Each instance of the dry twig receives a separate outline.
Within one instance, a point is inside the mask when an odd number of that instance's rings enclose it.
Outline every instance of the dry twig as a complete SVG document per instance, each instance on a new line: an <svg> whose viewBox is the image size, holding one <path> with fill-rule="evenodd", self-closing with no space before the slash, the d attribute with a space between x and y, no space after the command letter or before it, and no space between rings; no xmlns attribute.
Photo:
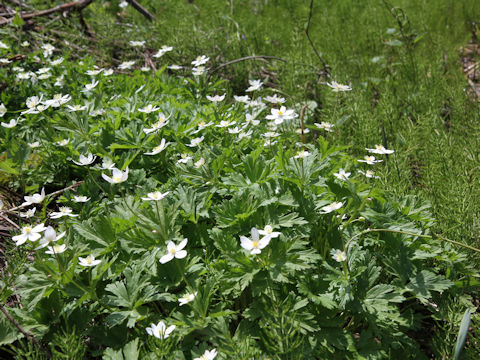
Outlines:
<svg viewBox="0 0 480 360"><path fill-rule="evenodd" d="M60 194L68 190L70 190L82 184L84 182L83 180L78 182L60 190L56 191L46 195L46 197L52 197ZM0 211L0 213L5 212L10 213L25 207L28 205L19 205L19 206L6 210Z"/></svg>
<svg viewBox="0 0 480 360"><path fill-rule="evenodd" d="M127 0L128 3L139 12L143 15L150 21L156 20L155 19L155 17L147 10L142 6L135 0Z"/></svg>
<svg viewBox="0 0 480 360"><path fill-rule="evenodd" d="M23 14L21 13L18 14L21 18L25 20L40 16L45 16L54 13L58 12L73 11L73 10L80 11L90 4L93 0L82 0L78 1L75 1L60 5L53 8ZM0 26L5 25L11 22L15 18L13 17L0 20Z"/></svg>

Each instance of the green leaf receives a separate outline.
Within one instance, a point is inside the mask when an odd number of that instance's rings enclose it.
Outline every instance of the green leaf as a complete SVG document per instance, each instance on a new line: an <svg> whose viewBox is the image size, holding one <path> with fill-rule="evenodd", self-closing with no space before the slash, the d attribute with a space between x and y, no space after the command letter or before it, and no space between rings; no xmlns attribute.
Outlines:
<svg viewBox="0 0 480 360"><path fill-rule="evenodd" d="M469 310L468 308L465 312L463 317L461 323L459 331L457 338L454 355L454 360L458 360L459 359L465 343L469 329L471 318L470 308Z"/></svg>
<svg viewBox="0 0 480 360"><path fill-rule="evenodd" d="M2 314L2 316L0 316L0 345L4 345L12 343L23 336L13 324L11 324L9 320Z"/></svg>
<svg viewBox="0 0 480 360"><path fill-rule="evenodd" d="M428 303L428 301L431 297L430 291L436 291L441 292L447 289L454 284L440 275L437 275L427 270L422 270L421 272L417 273L414 277L410 277L410 281L407 285L406 288L415 294L418 299L423 303Z"/></svg>

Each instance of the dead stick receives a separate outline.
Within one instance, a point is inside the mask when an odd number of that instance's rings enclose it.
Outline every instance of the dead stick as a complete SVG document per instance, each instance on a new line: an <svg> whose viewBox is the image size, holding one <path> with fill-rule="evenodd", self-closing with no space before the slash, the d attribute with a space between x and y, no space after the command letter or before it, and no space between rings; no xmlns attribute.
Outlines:
<svg viewBox="0 0 480 360"><path fill-rule="evenodd" d="M288 61L284 59L279 57L264 55L254 55L252 56L248 56L236 59L220 65L211 71L210 74L212 74L224 67L243 61L250 60L265 60L269 59L278 60L283 62L287 62Z"/></svg>
<svg viewBox="0 0 480 360"><path fill-rule="evenodd" d="M20 229L20 227L15 223L7 217L5 216L1 213L0 212L0 217L4 219L6 221L12 225L17 229Z"/></svg>
<svg viewBox="0 0 480 360"><path fill-rule="evenodd" d="M307 37L309 41L314 52L319 59L322 64L323 71L326 76L328 77L330 76L329 71L329 67L320 54L317 50L310 37L309 32L310 24L313 13L313 4L314 0L311 0L309 14L307 24L305 31Z"/></svg>
<svg viewBox="0 0 480 360"><path fill-rule="evenodd" d="M61 12L75 10L79 11L89 5L93 0L82 0L80 1L75 1L57 6L53 8L24 14L19 13L18 15L23 19L28 19L39 16L43 16L58 12ZM14 18L10 18L4 19L0 21L0 26L10 23Z"/></svg>
<svg viewBox="0 0 480 360"><path fill-rule="evenodd" d="M304 120L305 112L308 107L308 105L304 105L301 110L301 116L300 114L301 122L301 133L302 143L305 144L305 136L304 131L305 127Z"/></svg>
<svg viewBox="0 0 480 360"><path fill-rule="evenodd" d="M127 0L128 3L139 12L143 15L149 20L152 21L156 18L135 0Z"/></svg>
<svg viewBox="0 0 480 360"><path fill-rule="evenodd" d="M60 190L56 191L46 195L46 197L49 197L57 195L62 193L66 191L74 188L82 184L84 182L83 180L78 182ZM19 209L23 208L30 205L20 205L18 206L7 210L1 211L4 212L12 212Z"/></svg>
<svg viewBox="0 0 480 360"><path fill-rule="evenodd" d="M18 323L5 309L3 305L0 305L0 310L15 327L28 339L32 340L40 349L41 347L41 346L37 339L31 334L24 330Z"/></svg>

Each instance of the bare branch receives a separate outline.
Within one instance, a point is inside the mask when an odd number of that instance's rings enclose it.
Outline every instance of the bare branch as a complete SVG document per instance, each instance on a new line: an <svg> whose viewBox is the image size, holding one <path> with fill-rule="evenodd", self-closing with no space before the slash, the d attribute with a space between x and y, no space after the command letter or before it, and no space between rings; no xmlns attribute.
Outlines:
<svg viewBox="0 0 480 360"><path fill-rule="evenodd" d="M83 180L78 182L60 190L56 191L46 195L46 196L50 197L58 195L68 190L70 190L82 184L84 182ZM13 212L17 210L25 207L29 205L19 205L19 206L6 210L0 212Z"/></svg>
<svg viewBox="0 0 480 360"><path fill-rule="evenodd" d="M28 339L33 341L35 345L41 348L41 346L37 339L31 334L22 328L18 322L6 311L3 305L0 305L0 310L15 327Z"/></svg>
<svg viewBox="0 0 480 360"><path fill-rule="evenodd" d="M156 20L155 19L155 17L147 10L142 6L135 0L126 0L130 5L143 15L150 21Z"/></svg>
<svg viewBox="0 0 480 360"><path fill-rule="evenodd" d="M269 59L278 60L283 62L287 62L288 61L284 59L279 57L264 55L254 55L252 56L248 56L236 59L220 65L211 71L210 70L210 74L212 74L216 72L222 68L242 61L251 60L265 60Z"/></svg>
<svg viewBox="0 0 480 360"><path fill-rule="evenodd" d="M78 1L75 1L60 5L49 9L38 11L27 13L26 14L18 13L18 16L25 20L39 16L45 16L56 12L73 11L73 10L80 11L90 4L94 0L82 0ZM1 20L0 21L0 26L5 25L11 22L15 18L13 17Z"/></svg>
<svg viewBox="0 0 480 360"><path fill-rule="evenodd" d="M330 77L330 75L329 71L330 67L324 60L316 48L311 39L309 33L309 31L311 20L313 13L313 6L314 0L311 0L309 13L307 25L305 31L307 37L312 47L314 52L319 59L322 64L323 72L327 75L325 76Z"/></svg>

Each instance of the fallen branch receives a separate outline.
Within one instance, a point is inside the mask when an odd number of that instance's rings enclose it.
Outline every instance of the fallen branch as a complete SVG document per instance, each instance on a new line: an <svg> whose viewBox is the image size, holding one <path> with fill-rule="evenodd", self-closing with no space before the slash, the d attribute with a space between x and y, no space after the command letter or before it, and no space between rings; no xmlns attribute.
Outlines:
<svg viewBox="0 0 480 360"><path fill-rule="evenodd" d="M45 197L52 197L60 194L68 190L70 190L82 184L84 182L83 180L78 182L60 190L56 191L46 195ZM0 211L0 213L5 212L10 213L25 207L30 205L19 205L19 206L6 210Z"/></svg>
<svg viewBox="0 0 480 360"><path fill-rule="evenodd" d="M156 20L155 19L155 17L147 10L142 6L135 0L126 0L130 5L143 15L150 21Z"/></svg>
<svg viewBox="0 0 480 360"><path fill-rule="evenodd" d="M222 68L236 63L248 60L265 60L269 59L278 60L283 62L287 62L288 61L284 59L279 57L264 55L254 55L252 56L248 56L236 59L220 65L211 71L210 70L210 74L212 74L216 72Z"/></svg>
<svg viewBox="0 0 480 360"><path fill-rule="evenodd" d="M73 11L73 10L80 11L90 4L94 0L81 0L79 1L75 1L57 6L53 8L27 13L26 14L18 13L18 16L25 20L39 16L45 16L56 12ZM0 21L0 26L5 25L13 21L14 17L10 17L12 18L7 18Z"/></svg>
<svg viewBox="0 0 480 360"><path fill-rule="evenodd" d="M28 339L34 342L34 344L40 348L42 348L40 344L36 338L31 334L22 328L19 324L5 309L3 305L0 305L0 310L15 327Z"/></svg>
<svg viewBox="0 0 480 360"><path fill-rule="evenodd" d="M313 4L314 0L311 0L309 14L307 24L305 31L307 37L314 52L319 59L322 64L322 68L324 73L327 77L330 77L329 69L330 69L329 65L326 63L316 48L311 39L309 33L310 24L313 13Z"/></svg>

